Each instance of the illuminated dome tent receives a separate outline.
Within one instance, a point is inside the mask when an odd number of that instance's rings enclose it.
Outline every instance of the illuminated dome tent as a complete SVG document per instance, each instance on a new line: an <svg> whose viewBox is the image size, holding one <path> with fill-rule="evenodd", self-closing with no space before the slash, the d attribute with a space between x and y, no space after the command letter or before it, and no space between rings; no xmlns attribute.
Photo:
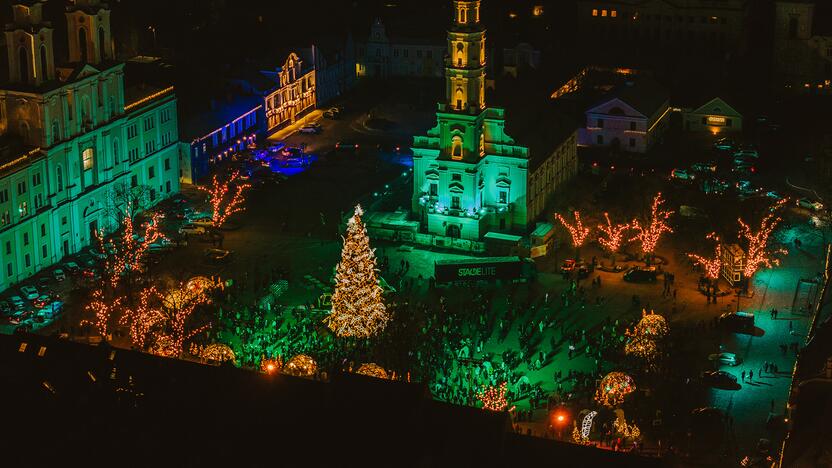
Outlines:
<svg viewBox="0 0 832 468"><path fill-rule="evenodd" d="M364 363L356 370L356 374L364 375L381 379L389 379L387 372L380 366L374 363Z"/></svg>
<svg viewBox="0 0 832 468"><path fill-rule="evenodd" d="M313 377L317 370L317 364L315 360L307 355L301 354L295 356L288 361L283 368L282 372L286 374L301 377Z"/></svg>
<svg viewBox="0 0 832 468"><path fill-rule="evenodd" d="M600 403L606 406L612 407L623 403L625 396L635 391L635 386L632 377L622 372L611 372L602 379L596 392L595 399Z"/></svg>
<svg viewBox="0 0 832 468"><path fill-rule="evenodd" d="M202 351L200 355L203 359L219 362L235 362L236 358L235 354L231 348L224 344L217 343L206 346Z"/></svg>

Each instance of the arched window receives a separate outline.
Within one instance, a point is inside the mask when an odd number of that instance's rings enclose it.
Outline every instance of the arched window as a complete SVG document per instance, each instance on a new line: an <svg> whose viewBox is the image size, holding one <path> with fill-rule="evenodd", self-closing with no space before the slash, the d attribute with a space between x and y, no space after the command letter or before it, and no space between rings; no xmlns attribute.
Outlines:
<svg viewBox="0 0 832 468"><path fill-rule="evenodd" d="M63 190L63 173L62 168L59 164L56 168L56 177L57 191L59 192Z"/></svg>
<svg viewBox="0 0 832 468"><path fill-rule="evenodd" d="M452 149L451 153L452 159L462 159L463 153L462 138L458 135L452 136Z"/></svg>
<svg viewBox="0 0 832 468"><path fill-rule="evenodd" d="M120 163L119 148L119 143L118 139L114 139L113 144L113 148L112 152L114 165L118 165Z"/></svg>
<svg viewBox="0 0 832 468"><path fill-rule="evenodd" d="M462 88L457 88L456 91L455 95L456 105L456 110L462 110L462 105L464 96Z"/></svg>
<svg viewBox="0 0 832 468"><path fill-rule="evenodd" d="M61 140L60 125L58 120L54 119L52 123L52 139L53 143Z"/></svg>
<svg viewBox="0 0 832 468"><path fill-rule="evenodd" d="M28 142L30 128L28 123L25 121L21 121L19 124L19 131L20 135L26 143L27 142Z"/></svg>
<svg viewBox="0 0 832 468"><path fill-rule="evenodd" d="M87 96L83 96L81 103L81 120L82 124L87 123L90 119L91 113L90 106L90 102Z"/></svg>
<svg viewBox="0 0 832 468"><path fill-rule="evenodd" d="M78 43L80 54L80 61L86 64L88 55L87 54L87 41L86 32L85 28L81 27L78 31Z"/></svg>
<svg viewBox="0 0 832 468"><path fill-rule="evenodd" d="M103 27L99 27L98 34L98 40L99 62L104 61L105 57L105 32Z"/></svg>
<svg viewBox="0 0 832 468"><path fill-rule="evenodd" d="M19 47L19 78L21 82L29 82L29 72L28 55L24 47Z"/></svg>
<svg viewBox="0 0 832 468"><path fill-rule="evenodd" d="M42 78L45 80L48 73L47 49L44 43L40 48L40 54L41 68Z"/></svg>

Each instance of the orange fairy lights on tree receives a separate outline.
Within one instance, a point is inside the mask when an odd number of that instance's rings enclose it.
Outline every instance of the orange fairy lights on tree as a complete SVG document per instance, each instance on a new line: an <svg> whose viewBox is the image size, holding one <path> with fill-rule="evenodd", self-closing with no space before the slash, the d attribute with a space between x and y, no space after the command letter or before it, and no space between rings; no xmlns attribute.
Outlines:
<svg viewBox="0 0 832 468"><path fill-rule="evenodd" d="M667 221L675 211L665 210L660 207L665 203L661 193L658 193L654 199L652 204L650 218L644 226L636 218L632 222L632 229L638 231L638 234L630 240L639 240L642 245L642 251L648 258L653 255L662 234L666 232L671 233L673 231Z"/></svg>
<svg viewBox="0 0 832 468"><path fill-rule="evenodd" d="M142 271L144 258L151 244L160 239L161 235L159 231L159 215L154 213L148 221L143 224L144 231L140 234L135 232L133 220L129 216L125 216L123 222L123 231L120 237L120 242L114 245L115 251L106 258L105 268L108 279L113 287L117 286L121 276Z"/></svg>
<svg viewBox="0 0 832 468"><path fill-rule="evenodd" d="M108 336L110 320L113 314L121 306L122 298L115 298L111 300L106 300L104 292L101 288L97 288L92 293L92 299L85 307L86 310L94 313L96 318L94 322L86 321L86 320L81 323L91 324L95 327L100 335L105 338Z"/></svg>
<svg viewBox="0 0 832 468"><path fill-rule="evenodd" d="M605 249L612 254L615 254L619 249L624 240L623 235L631 226L629 223L612 225L608 212L604 214L606 225L599 224L598 227L599 232L604 234L606 237L598 236L598 243Z"/></svg>
<svg viewBox="0 0 832 468"><path fill-rule="evenodd" d="M716 233L711 232L705 239L713 239L716 243L713 258L706 258L696 254L687 253L687 256L697 264L701 265L704 269L704 276L711 281L718 280L722 265L722 253L720 240Z"/></svg>
<svg viewBox="0 0 832 468"><path fill-rule="evenodd" d="M209 327L209 324L193 329L188 329L187 322L198 306L208 302L208 290L201 288L189 288L184 284L180 284L168 292L162 299L161 309L164 320L164 331L156 342L161 342L164 337L167 344L161 350L161 354L173 357L177 356L183 351L185 341Z"/></svg>
<svg viewBox="0 0 832 468"><path fill-rule="evenodd" d="M781 248L773 250L769 248L769 238L771 234L777 226L783 220L775 213L785 204L786 199L780 201L772 207L770 211L763 219L757 232L753 232L750 227L742 219L738 219L740 226L739 237L746 240L748 244L746 254L745 266L743 272L746 279L750 279L759 269L763 267L768 268L779 265L780 260L772 255L781 254L787 254L786 250Z"/></svg>
<svg viewBox="0 0 832 468"><path fill-rule="evenodd" d="M500 412L508 410L508 403L506 398L507 382L502 382L499 387L490 386L477 393L477 398L483 403L483 409L487 410Z"/></svg>
<svg viewBox="0 0 832 468"><path fill-rule="evenodd" d="M591 229L583 225L579 211L574 211L573 213L575 220L574 225L569 223L564 217L559 214L555 215L556 219L566 228L570 235L572 240L572 243L576 250L576 260L579 260L579 255L580 247L585 243Z"/></svg>
<svg viewBox="0 0 832 468"><path fill-rule="evenodd" d="M119 321L121 325L128 325L131 342L136 347L141 350L145 349L151 336L152 331L164 321L164 317L161 312L159 305L160 298L157 289L151 286L140 291L139 303L135 306L126 308L124 314Z"/></svg>
<svg viewBox="0 0 832 468"><path fill-rule="evenodd" d="M250 185L242 180L239 171L233 171L226 180L221 180L216 174L213 178L212 184L208 187L198 186L199 189L207 193L213 210L212 219L212 223L215 228L219 228L223 225L230 215L244 210L243 203L245 199L244 194Z"/></svg>

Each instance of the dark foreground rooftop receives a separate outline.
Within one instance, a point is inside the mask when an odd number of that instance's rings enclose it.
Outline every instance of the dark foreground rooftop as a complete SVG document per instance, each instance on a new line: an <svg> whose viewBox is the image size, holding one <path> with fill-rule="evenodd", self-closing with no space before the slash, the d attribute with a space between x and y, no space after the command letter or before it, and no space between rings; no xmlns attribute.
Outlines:
<svg viewBox="0 0 832 468"><path fill-rule="evenodd" d="M329 383L280 375L268 375L227 367L214 367L102 346L94 347L48 337L17 335L0 337L0 394L5 408L3 416L4 466L215 466L417 466L421 467L544 466L574 467L603 466L659 466L657 460L512 434L508 415L434 402L423 385L386 381L350 374L333 376Z"/></svg>

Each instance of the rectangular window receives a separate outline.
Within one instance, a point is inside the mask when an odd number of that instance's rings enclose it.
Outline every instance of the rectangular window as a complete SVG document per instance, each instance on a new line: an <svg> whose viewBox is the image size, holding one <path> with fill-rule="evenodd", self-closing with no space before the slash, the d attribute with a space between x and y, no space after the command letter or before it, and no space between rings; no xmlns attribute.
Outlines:
<svg viewBox="0 0 832 468"><path fill-rule="evenodd" d="M84 171L91 170L94 164L94 150L91 148L87 148L82 152L83 169Z"/></svg>
<svg viewBox="0 0 832 468"><path fill-rule="evenodd" d="M45 244L43 245L42 246L42 258L47 258L48 254L48 252L47 245Z"/></svg>
<svg viewBox="0 0 832 468"><path fill-rule="evenodd" d="M12 265L13 264L9 263L7 265L7 276L10 277L11 277L13 273Z"/></svg>
<svg viewBox="0 0 832 468"><path fill-rule="evenodd" d="M610 16L614 18L617 17L617 10L611 10L610 15Z"/></svg>
<svg viewBox="0 0 832 468"><path fill-rule="evenodd" d="M63 225L67 225L67 223L68 221L66 216L64 216L63 218L62 216L61 223Z"/></svg>
<svg viewBox="0 0 832 468"><path fill-rule="evenodd" d="M19 214L22 218L23 217L28 215L28 206L27 202L24 201L19 204Z"/></svg>
<svg viewBox="0 0 832 468"><path fill-rule="evenodd" d="M17 187L17 191L18 195L22 195L26 193L26 182L24 181L22 181L18 183Z"/></svg>
<svg viewBox="0 0 832 468"><path fill-rule="evenodd" d="M499 203L504 204L508 203L507 202L507 192L505 191L500 191L499 194Z"/></svg>
<svg viewBox="0 0 832 468"><path fill-rule="evenodd" d="M129 158L131 162L136 162L139 158L139 150L138 148L134 148L130 150L129 151Z"/></svg>
<svg viewBox="0 0 832 468"><path fill-rule="evenodd" d="M608 12L606 11L608 10L605 9L601 10L601 15L602 17L606 17Z"/></svg>
<svg viewBox="0 0 832 468"><path fill-rule="evenodd" d="M151 167L148 168L148 179L153 179L155 176L155 168L151 166Z"/></svg>
<svg viewBox="0 0 832 468"><path fill-rule="evenodd" d="M132 175L131 178L131 187L136 187L138 184L137 179L137 175Z"/></svg>
<svg viewBox="0 0 832 468"><path fill-rule="evenodd" d="M171 191L171 183L170 181L166 181L165 185L166 193L170 193Z"/></svg>
<svg viewBox="0 0 832 468"><path fill-rule="evenodd" d="M28 246L29 244L29 237L28 233L23 233L23 244L24 246Z"/></svg>
<svg viewBox="0 0 832 468"><path fill-rule="evenodd" d="M46 226L45 224L41 224L41 236L46 236Z"/></svg>
<svg viewBox="0 0 832 468"><path fill-rule="evenodd" d="M134 124L127 127L127 139L131 139L137 136L137 129L136 124Z"/></svg>
<svg viewBox="0 0 832 468"><path fill-rule="evenodd" d="M460 197L456 196L452 196L451 209L458 210L460 209Z"/></svg>
<svg viewBox="0 0 832 468"><path fill-rule="evenodd" d="M42 195L43 194L39 193L35 195L34 204L35 202L35 210L40 209L43 204L43 200Z"/></svg>
<svg viewBox="0 0 832 468"><path fill-rule="evenodd" d="M154 118L152 116L145 118L143 123L144 129L144 131L148 131L154 128L155 126L155 122Z"/></svg>
<svg viewBox="0 0 832 468"><path fill-rule="evenodd" d="M592 15L593 17L597 17L598 15L598 11L597 9L593 9L592 11Z"/></svg>
<svg viewBox="0 0 832 468"><path fill-rule="evenodd" d="M430 184L429 194L431 197L435 197L438 196L438 185L434 183Z"/></svg>
<svg viewBox="0 0 832 468"><path fill-rule="evenodd" d="M154 152L155 150L155 142L151 140L152 141L145 142L145 155L150 154Z"/></svg>
<svg viewBox="0 0 832 468"><path fill-rule="evenodd" d="M0 203L5 203L9 201L8 189L2 189L4 190L0 191Z"/></svg>
<svg viewBox="0 0 832 468"><path fill-rule="evenodd" d="M25 254L25 266L30 268L31 264L30 254L26 253L28 254Z"/></svg>
<svg viewBox="0 0 832 468"><path fill-rule="evenodd" d="M171 166L170 163L170 159L168 158L167 157L164 161L164 166L165 170L170 170Z"/></svg>
<svg viewBox="0 0 832 468"><path fill-rule="evenodd" d="M5 249L6 255L10 255L11 253L11 245L10 241L7 241L5 244Z"/></svg>
<svg viewBox="0 0 832 468"><path fill-rule="evenodd" d="M160 119L161 123L165 123L170 120L170 111L169 109L165 109L161 111L160 115Z"/></svg>
<svg viewBox="0 0 832 468"><path fill-rule="evenodd" d="M33 187L39 186L41 183L41 174L39 173L33 175Z"/></svg>
<svg viewBox="0 0 832 468"><path fill-rule="evenodd" d="M458 182L461 181L461 174L455 173L453 174L452 175L452 181Z"/></svg>

